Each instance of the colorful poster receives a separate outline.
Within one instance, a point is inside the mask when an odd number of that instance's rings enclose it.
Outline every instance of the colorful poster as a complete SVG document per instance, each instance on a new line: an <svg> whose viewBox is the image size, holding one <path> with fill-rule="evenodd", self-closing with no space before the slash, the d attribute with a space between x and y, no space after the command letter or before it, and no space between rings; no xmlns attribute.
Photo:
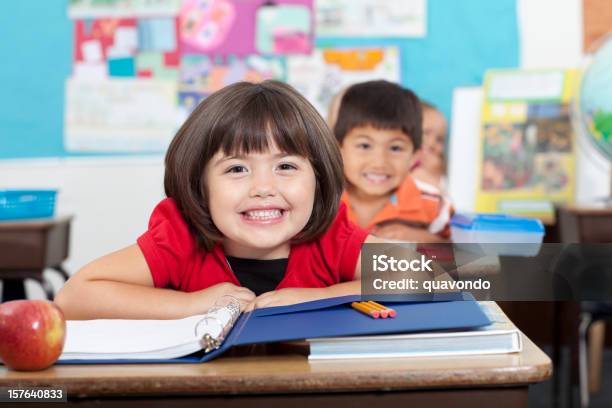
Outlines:
<svg viewBox="0 0 612 408"><path fill-rule="evenodd" d="M286 67L284 60L279 58L258 56L254 55L244 58L232 58L224 62L216 61L205 55L184 55L181 61L181 70L179 90L179 104L187 115L201 100L212 93L230 84L240 81L258 82L267 79L284 80Z"/></svg>
<svg viewBox="0 0 612 408"><path fill-rule="evenodd" d="M393 82L400 83L400 73L399 50L394 47L364 47L360 48L318 48L309 56L295 56L287 57L287 82L293 86L309 100L325 118L327 114L328 107L334 95L350 84L375 79L385 79Z"/></svg>
<svg viewBox="0 0 612 408"><path fill-rule="evenodd" d="M476 212L498 212L539 217L546 221L553 217L553 203L568 203L573 201L575 186L575 141L569 114L569 99L575 86L576 76L574 71L549 70L544 71L488 71L485 78L481 134L480 171L477 191Z"/></svg>
<svg viewBox="0 0 612 408"><path fill-rule="evenodd" d="M316 0L316 23L318 36L345 37L425 37L427 30L427 0Z"/></svg>
<svg viewBox="0 0 612 408"><path fill-rule="evenodd" d="M178 70L180 59L178 44L178 19L171 17L158 17L154 18L108 18L80 19L75 21L74 48L74 78L103 79L109 77L140 77L164 79L178 78Z"/></svg>
<svg viewBox="0 0 612 408"><path fill-rule="evenodd" d="M91 81L75 79L69 79L66 84L66 99L64 129L65 147L70 151L127 152L160 152L166 149L176 130L178 114L176 105L177 82L172 80L132 79L111 79L103 81Z"/></svg>
<svg viewBox="0 0 612 408"><path fill-rule="evenodd" d="M245 56L253 54L277 55L310 53L314 37L312 19L313 0L279 0L272 2L264 0L210 0L206 1L196 0L183 0L180 10L180 46L183 54L203 54L215 56Z"/></svg>
<svg viewBox="0 0 612 408"><path fill-rule="evenodd" d="M124 17L177 16L181 0L69 0L68 13L70 18L74 19L79 18L102 17Z"/></svg>

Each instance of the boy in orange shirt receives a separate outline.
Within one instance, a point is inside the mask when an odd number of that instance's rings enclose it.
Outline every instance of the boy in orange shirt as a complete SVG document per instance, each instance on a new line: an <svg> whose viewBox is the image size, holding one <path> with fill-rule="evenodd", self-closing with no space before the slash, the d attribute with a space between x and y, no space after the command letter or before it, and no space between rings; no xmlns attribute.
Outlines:
<svg viewBox="0 0 612 408"><path fill-rule="evenodd" d="M343 158L346 188L342 198L349 209L349 218L358 225L370 229L375 234L386 238L425 242L439 242L448 237L448 219L442 221L438 215L445 210L443 201L429 192L419 189L409 174L414 153L421 147L422 127L421 102L413 92L387 81L371 81L349 86L342 97L333 130L340 145Z"/></svg>

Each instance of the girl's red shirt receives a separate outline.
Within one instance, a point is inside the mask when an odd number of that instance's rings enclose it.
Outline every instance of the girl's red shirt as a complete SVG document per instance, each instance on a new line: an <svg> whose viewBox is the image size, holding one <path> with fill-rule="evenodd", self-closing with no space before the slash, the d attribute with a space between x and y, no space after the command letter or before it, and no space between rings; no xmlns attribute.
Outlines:
<svg viewBox="0 0 612 408"><path fill-rule="evenodd" d="M236 285L240 284L227 262L222 246L218 244L209 252L198 249L195 239L191 234L185 221L173 199L166 198L157 205L150 218L147 231L138 238L137 242L148 264L155 286L161 288L170 288L187 292L197 291L222 282L230 282ZM349 221L346 205L341 204L337 216L328 230L320 238L309 242L291 245L287 268L284 277L276 289L295 287L306 288L325 287L353 279L358 257L368 232Z"/></svg>

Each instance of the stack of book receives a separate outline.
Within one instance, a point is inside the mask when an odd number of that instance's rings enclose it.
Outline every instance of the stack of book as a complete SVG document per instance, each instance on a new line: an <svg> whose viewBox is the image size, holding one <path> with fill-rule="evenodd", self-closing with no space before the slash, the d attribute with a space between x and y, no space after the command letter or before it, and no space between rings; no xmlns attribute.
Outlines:
<svg viewBox="0 0 612 408"><path fill-rule="evenodd" d="M389 358L431 356L443 356L485 354L495 354L520 352L522 348L521 332L506 316L495 302L478 302L481 308L492 323L487 326L463 330L454 330L417 333L365 336L339 337L309 339L310 347L309 361L321 360L369 358Z"/></svg>

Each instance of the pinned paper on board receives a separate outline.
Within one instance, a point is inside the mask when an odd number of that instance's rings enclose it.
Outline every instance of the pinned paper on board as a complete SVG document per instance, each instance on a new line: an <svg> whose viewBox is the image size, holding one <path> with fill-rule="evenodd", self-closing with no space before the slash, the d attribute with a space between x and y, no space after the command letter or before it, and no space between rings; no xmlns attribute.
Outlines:
<svg viewBox="0 0 612 408"><path fill-rule="evenodd" d="M293 53L304 53L310 50L313 36L311 18L314 0L278 0L271 2L264 0L210 0L206 1L196 0L183 0L179 13L180 29L180 51L185 54L202 54L218 56L245 56L255 54L283 55ZM266 20L270 21L274 26L265 25Z"/></svg>
<svg viewBox="0 0 612 408"><path fill-rule="evenodd" d="M317 48L310 56L295 56L287 57L287 82L294 87L308 99L322 115L326 116L328 107L334 95L347 86L359 82L377 79L383 79L394 82L400 83L400 65L399 50L395 47L389 47L369 48L363 47L361 48Z"/></svg>
<svg viewBox="0 0 612 408"><path fill-rule="evenodd" d="M178 78L179 53L177 38L178 23L176 18L147 18L143 19L129 18L97 18L75 20L74 51L74 77L88 79L102 79L110 77Z"/></svg>
<svg viewBox="0 0 612 408"><path fill-rule="evenodd" d="M107 18L81 19L75 21L74 76L78 78L89 79L102 79L110 77L178 78L179 53L177 37L178 23L177 18L163 17L161 18Z"/></svg>
<svg viewBox="0 0 612 408"><path fill-rule="evenodd" d="M191 112L200 101L212 93L226 86L239 81L259 82L268 79L284 80L286 68L283 59L271 57L264 57L255 55L244 58L231 58L224 62L215 60L205 55L187 55L182 57L179 91L179 104L186 113Z"/></svg>
<svg viewBox="0 0 612 408"><path fill-rule="evenodd" d="M573 201L575 185L575 142L569 114L569 101L576 77L574 71L552 70L530 71L499 70L488 72L485 79L485 94L482 113L481 166L477 189L476 212L500 212L539 217L546 220L553 216L553 203L567 203Z"/></svg>
<svg viewBox="0 0 612 408"><path fill-rule="evenodd" d="M425 37L427 30L427 0L316 0L316 23L318 36L343 37Z"/></svg>
<svg viewBox="0 0 612 408"><path fill-rule="evenodd" d="M262 5L257 11L256 18L256 24L255 43L256 49L260 54L275 55L300 54L309 54L313 46L312 41L311 16L311 12L308 7L301 5L271 5Z"/></svg>
<svg viewBox="0 0 612 408"><path fill-rule="evenodd" d="M73 0L70 5L70 15L79 17L75 20L74 73L66 88L66 147L71 150L100 151L154 151L164 145L179 123L209 94L238 81L258 82L267 79L285 80L298 89L323 113L335 93L350 84L371 79L385 79L400 83L399 49L395 47L334 48L314 49L313 0L184 0L180 1L160 0ZM401 20L403 14L391 4L384 9L377 8L379 24L383 13L391 13ZM148 117L153 110L155 119Z"/></svg>
<svg viewBox="0 0 612 408"><path fill-rule="evenodd" d="M66 84L65 127L65 146L68 151L92 151L115 152L119 151L148 152L160 152L166 149L176 130L178 113L176 105L177 85L176 81L149 80L143 79L111 79L103 81L93 81L74 79L69 79Z"/></svg>
<svg viewBox="0 0 612 408"><path fill-rule="evenodd" d="M69 0L68 11L69 18L102 17L139 17L162 16L176 16L180 7L180 0Z"/></svg>

